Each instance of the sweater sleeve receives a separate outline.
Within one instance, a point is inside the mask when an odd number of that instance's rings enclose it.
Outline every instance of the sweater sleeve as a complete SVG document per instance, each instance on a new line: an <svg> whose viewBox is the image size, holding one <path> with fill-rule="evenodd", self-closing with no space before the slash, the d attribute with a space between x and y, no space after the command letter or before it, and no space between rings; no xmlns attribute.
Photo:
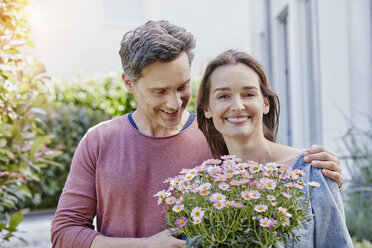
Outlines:
<svg viewBox="0 0 372 248"><path fill-rule="evenodd" d="M353 247L352 241L346 226L344 212L344 208L340 192L339 192L336 181L323 176L320 169L311 167L310 180L321 183L320 187L314 189L311 199L311 203L314 216L315 233L315 239L314 241L315 247Z"/></svg>
<svg viewBox="0 0 372 248"><path fill-rule="evenodd" d="M97 203L95 182L96 174L96 163L98 155L98 138L93 135L94 130L88 132L83 138L75 152L67 180L58 204L57 210L51 226L51 240L54 247L63 248L61 247L72 248L89 248L93 240L99 233L95 231L92 223L96 212Z"/></svg>

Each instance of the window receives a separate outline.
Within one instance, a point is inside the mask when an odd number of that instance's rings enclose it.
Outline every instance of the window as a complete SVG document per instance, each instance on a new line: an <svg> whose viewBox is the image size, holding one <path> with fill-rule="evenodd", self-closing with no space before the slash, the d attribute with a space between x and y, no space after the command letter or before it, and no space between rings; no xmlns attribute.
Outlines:
<svg viewBox="0 0 372 248"><path fill-rule="evenodd" d="M300 43L301 52L299 53L301 63L302 71L301 69L302 76L301 78L303 102L304 134L304 147L313 144L322 144L321 121L321 102L320 91L321 89L319 79L319 70L317 60L318 49L317 48L317 36L316 27L317 29L316 20L316 9L315 7L316 1L304 0L299 0L299 28L301 45Z"/></svg>
<svg viewBox="0 0 372 248"><path fill-rule="evenodd" d="M286 8L281 12L277 18L278 48L278 77L277 86L278 92L281 102L281 110L279 130L279 136L281 143L291 146L293 142L292 138L291 115L290 73L289 68L288 40L288 7L284 7Z"/></svg>

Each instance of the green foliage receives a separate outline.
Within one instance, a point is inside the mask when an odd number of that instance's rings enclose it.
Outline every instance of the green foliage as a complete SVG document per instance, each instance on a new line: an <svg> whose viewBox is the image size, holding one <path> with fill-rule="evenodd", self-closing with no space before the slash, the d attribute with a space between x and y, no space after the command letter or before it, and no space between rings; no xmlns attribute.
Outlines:
<svg viewBox="0 0 372 248"><path fill-rule="evenodd" d="M90 127L102 121L109 119L109 116L98 110L93 110L90 108L83 106L76 106L71 103L63 103L59 106L49 106L46 110L47 114L43 118L43 125L40 127L46 132L52 134L56 137L51 143L50 146L58 150L63 151L63 155L56 157L53 161L55 162L55 166L50 166L43 169L40 173L40 182L32 182L29 184L34 196L27 204L28 207L33 208L52 208L56 206L66 180L69 170L73 155L78 144Z"/></svg>
<svg viewBox="0 0 372 248"><path fill-rule="evenodd" d="M133 110L136 108L136 103L133 95L128 93L125 88L119 73L111 72L109 76L81 77L77 77L70 81L60 82L56 82L55 87L55 93L50 100L55 101L57 106L63 103L71 103L76 106L86 107L94 110L98 110L106 114L111 117L120 116Z"/></svg>
<svg viewBox="0 0 372 248"><path fill-rule="evenodd" d="M347 184L346 190L344 192L345 206L346 220L349 232L355 239L359 241L364 239L372 241L372 227L370 223L372 219L372 129L368 130L362 130L356 127L353 127L344 135L343 140L349 154L343 157L351 177Z"/></svg>
<svg viewBox="0 0 372 248"><path fill-rule="evenodd" d="M60 153L47 147L53 138L40 128L40 114L44 112L40 109L46 104L47 79L35 71L37 64L31 57L19 50L26 45L30 45L27 17L25 10L30 3L25 0L3 0L0 5L0 29L3 33L0 37L0 159L0 240L9 240L17 229L18 224L22 221L22 215L19 211L10 216L10 213L18 209L21 202L31 197L31 192L26 183L37 179L38 181L40 169L53 162L49 159Z"/></svg>
<svg viewBox="0 0 372 248"><path fill-rule="evenodd" d="M353 239L353 243L355 248L372 248L372 242L370 242L366 240L358 241L354 238Z"/></svg>
<svg viewBox="0 0 372 248"><path fill-rule="evenodd" d="M44 124L40 127L47 133L53 134L56 138L49 146L55 149L62 151L62 155L54 159L55 165L44 169L41 173L41 177L39 182L33 182L31 186L32 191L35 195L32 200L27 202L27 207L34 208L45 208L56 207L68 174L73 155L78 144L88 129L98 123L109 119L132 111L136 106L133 96L126 91L119 74L111 73L111 76L77 77L70 81L59 82L55 82L52 90L48 97L48 101L54 104L46 109L46 114L42 119Z"/></svg>

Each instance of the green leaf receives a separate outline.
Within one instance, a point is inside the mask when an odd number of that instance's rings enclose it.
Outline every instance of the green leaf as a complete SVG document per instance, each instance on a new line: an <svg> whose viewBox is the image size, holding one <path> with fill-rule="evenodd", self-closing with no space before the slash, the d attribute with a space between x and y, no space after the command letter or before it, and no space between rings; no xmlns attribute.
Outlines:
<svg viewBox="0 0 372 248"><path fill-rule="evenodd" d="M3 198L2 200L1 198L0 205L5 206L10 208L14 208L15 207L15 203L14 205L13 201L11 201L5 198Z"/></svg>
<svg viewBox="0 0 372 248"><path fill-rule="evenodd" d="M40 96L39 94L33 102L32 101L31 107L38 107L42 105L45 101L46 100L46 96L44 94L40 94Z"/></svg>
<svg viewBox="0 0 372 248"><path fill-rule="evenodd" d="M60 167L64 166L60 163L56 162L52 160L42 159L40 159L40 162L52 165L59 167ZM61 154L63 153L61 151L57 151Z"/></svg>
<svg viewBox="0 0 372 248"><path fill-rule="evenodd" d="M9 223L9 228L11 228L15 230L16 230L17 226L22 222L23 218L23 217L22 213L18 211L19 212L15 212L11 217Z"/></svg>
<svg viewBox="0 0 372 248"><path fill-rule="evenodd" d="M22 184L19 186L18 187L23 193L26 197L31 198L32 196L32 194L30 190L26 185Z"/></svg>
<svg viewBox="0 0 372 248"><path fill-rule="evenodd" d="M42 157L47 158L53 158L59 156L63 154L63 152L58 150L50 150ZM50 164L49 160L48 163Z"/></svg>
<svg viewBox="0 0 372 248"><path fill-rule="evenodd" d="M40 136L35 139L33 144L30 150L31 152L31 156L34 156L36 152L38 152L42 150L44 146L45 142L45 136Z"/></svg>
<svg viewBox="0 0 372 248"><path fill-rule="evenodd" d="M4 123L5 124L0 124L0 131L12 131L13 127L13 125Z"/></svg>
<svg viewBox="0 0 372 248"><path fill-rule="evenodd" d="M15 158L14 154L10 151L6 149L1 149L0 147L0 152L1 154L5 154L8 158L13 160Z"/></svg>
<svg viewBox="0 0 372 248"><path fill-rule="evenodd" d="M2 154L0 154L0 161L2 161L7 165L8 165L10 161L8 157Z"/></svg>
<svg viewBox="0 0 372 248"><path fill-rule="evenodd" d="M2 138L1 140L0 138L0 147L2 147L6 146L7 142L6 139Z"/></svg>

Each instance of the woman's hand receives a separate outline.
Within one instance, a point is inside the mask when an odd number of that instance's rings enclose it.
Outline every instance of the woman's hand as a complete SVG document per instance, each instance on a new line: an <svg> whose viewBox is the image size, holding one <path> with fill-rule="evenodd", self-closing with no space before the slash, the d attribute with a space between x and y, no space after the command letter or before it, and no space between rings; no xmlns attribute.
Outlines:
<svg viewBox="0 0 372 248"><path fill-rule="evenodd" d="M337 158L336 154L325 147L314 145L307 150L303 153L304 155L304 161L310 163L311 161L312 166L318 168L322 168L322 174L336 181L339 186L342 184L342 170L340 165L340 161Z"/></svg>

